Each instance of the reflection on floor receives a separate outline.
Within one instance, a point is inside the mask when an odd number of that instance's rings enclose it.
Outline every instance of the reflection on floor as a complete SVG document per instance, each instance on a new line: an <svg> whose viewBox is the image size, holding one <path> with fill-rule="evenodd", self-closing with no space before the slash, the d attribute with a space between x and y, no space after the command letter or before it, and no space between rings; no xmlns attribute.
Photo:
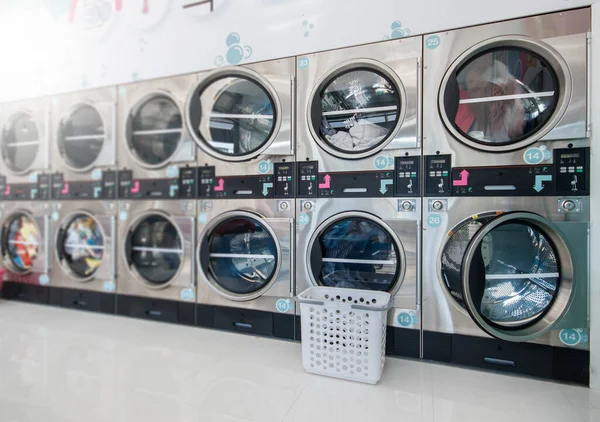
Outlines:
<svg viewBox="0 0 600 422"><path fill-rule="evenodd" d="M388 358L382 381L376 387L306 374L302 369L300 345L296 343L71 311L12 302L0 302L0 421L162 421L312 421L408 421L565 422L600 421L600 392L542 381L488 373L415 361Z"/></svg>

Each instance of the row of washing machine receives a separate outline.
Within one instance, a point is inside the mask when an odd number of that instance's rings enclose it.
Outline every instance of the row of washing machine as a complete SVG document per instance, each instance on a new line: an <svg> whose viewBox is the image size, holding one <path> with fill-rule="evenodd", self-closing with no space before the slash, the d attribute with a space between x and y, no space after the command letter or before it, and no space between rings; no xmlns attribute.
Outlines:
<svg viewBox="0 0 600 422"><path fill-rule="evenodd" d="M389 313L388 353L457 363L588 383L588 259L590 116L590 9L586 8L272 61L9 104L0 105L2 123L0 189L3 228L0 246L8 273L3 295L73 307L94 308L127 315L294 339L299 332L293 296L312 284L385 290L394 294L394 311Z"/></svg>

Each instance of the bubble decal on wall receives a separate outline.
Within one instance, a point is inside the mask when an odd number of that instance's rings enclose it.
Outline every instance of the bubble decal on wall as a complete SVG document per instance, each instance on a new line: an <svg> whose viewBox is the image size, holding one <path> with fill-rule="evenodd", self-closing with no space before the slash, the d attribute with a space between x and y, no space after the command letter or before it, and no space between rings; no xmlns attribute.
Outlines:
<svg viewBox="0 0 600 422"><path fill-rule="evenodd" d="M390 35L385 35L382 40L397 39L402 38L410 35L411 33L410 29L402 27L402 23L399 21L394 21L391 25L390 27L392 31Z"/></svg>
<svg viewBox="0 0 600 422"><path fill-rule="evenodd" d="M231 65L235 65L241 63L245 59L251 58L252 53L252 49L250 45L242 46L241 43L241 39L239 34L235 32L231 32L227 37L225 42L227 47L227 51L224 57L222 56L217 56L214 61L216 66L220 66L226 63Z"/></svg>
<svg viewBox="0 0 600 422"><path fill-rule="evenodd" d="M310 34L310 30L314 28L314 24L310 23L309 22L308 20L304 20L303 23L304 32L303 33L304 37L308 37Z"/></svg>

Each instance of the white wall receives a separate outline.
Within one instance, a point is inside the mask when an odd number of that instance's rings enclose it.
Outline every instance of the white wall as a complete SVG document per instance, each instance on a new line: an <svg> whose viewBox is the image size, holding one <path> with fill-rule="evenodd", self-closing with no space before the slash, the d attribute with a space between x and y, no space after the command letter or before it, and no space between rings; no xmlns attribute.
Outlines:
<svg viewBox="0 0 600 422"><path fill-rule="evenodd" d="M240 39L228 57L235 62L238 54L244 54L243 62L264 60L377 41L391 37L393 24L398 27L394 35L414 35L587 5L593 0L503 0L498 8L485 5L479 0L424 0L413 2L394 0L214 0L214 12L210 13L207 5L185 9L181 6L198 0L2 0L0 4L0 101L69 91L191 72L215 67L215 63L227 63L227 40L236 41L230 34L237 33Z"/></svg>
<svg viewBox="0 0 600 422"><path fill-rule="evenodd" d="M600 389L600 259L600 215L600 192L600 152L595 145L591 149L591 167L592 171L591 184L591 207L592 211L591 228L590 278L591 282L590 291L591 324L590 337L591 359L591 388ZM600 93L600 1L592 6L592 30L594 34L592 38L592 87L591 92ZM592 95L592 132L594 138L600 136L600 95Z"/></svg>

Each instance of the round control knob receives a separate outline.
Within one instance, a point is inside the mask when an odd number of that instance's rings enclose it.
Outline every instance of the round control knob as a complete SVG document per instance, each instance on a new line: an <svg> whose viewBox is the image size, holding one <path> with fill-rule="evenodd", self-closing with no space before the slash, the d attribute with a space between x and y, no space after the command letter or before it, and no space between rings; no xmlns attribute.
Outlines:
<svg viewBox="0 0 600 422"><path fill-rule="evenodd" d="M570 211L575 209L576 207L576 205L574 201L570 200L564 200L561 205L564 210Z"/></svg>
<svg viewBox="0 0 600 422"><path fill-rule="evenodd" d="M437 211L438 211L442 210L444 206L442 201L436 200L437 201L433 201L432 206L433 209Z"/></svg>
<svg viewBox="0 0 600 422"><path fill-rule="evenodd" d="M307 210L308 211L312 209L313 208L313 204L310 202L304 202L303 206L304 210Z"/></svg>
<svg viewBox="0 0 600 422"><path fill-rule="evenodd" d="M405 211L412 211L414 208L414 206L412 202L407 200L406 201L402 201L401 205L401 209Z"/></svg>
<svg viewBox="0 0 600 422"><path fill-rule="evenodd" d="M289 210L289 203L284 201L280 203L280 209L283 210Z"/></svg>

